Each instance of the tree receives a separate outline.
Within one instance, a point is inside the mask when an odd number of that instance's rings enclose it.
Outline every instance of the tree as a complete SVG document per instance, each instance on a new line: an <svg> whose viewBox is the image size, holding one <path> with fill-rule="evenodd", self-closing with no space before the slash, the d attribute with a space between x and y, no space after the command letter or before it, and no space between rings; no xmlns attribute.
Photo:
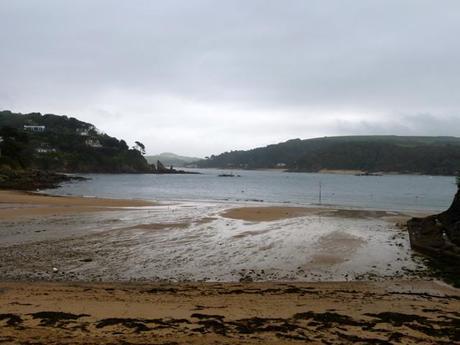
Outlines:
<svg viewBox="0 0 460 345"><path fill-rule="evenodd" d="M122 150L128 150L129 148L125 141L124 140L120 140L119 145Z"/></svg>
<svg viewBox="0 0 460 345"><path fill-rule="evenodd" d="M136 144L133 148L139 151L144 155L145 153L145 145L138 141L135 141L135 145Z"/></svg>
<svg viewBox="0 0 460 345"><path fill-rule="evenodd" d="M3 140L2 145L2 155L3 160L8 159L8 161L14 165L18 165L23 168L27 166L32 157L31 149L28 146L29 142L29 138L27 134L20 131L11 127L5 126L0 128L0 136Z"/></svg>

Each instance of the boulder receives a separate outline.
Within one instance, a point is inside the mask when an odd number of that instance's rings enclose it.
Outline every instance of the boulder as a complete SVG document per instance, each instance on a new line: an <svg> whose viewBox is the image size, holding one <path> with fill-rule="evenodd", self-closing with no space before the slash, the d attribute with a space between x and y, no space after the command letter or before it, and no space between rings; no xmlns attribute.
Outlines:
<svg viewBox="0 0 460 345"><path fill-rule="evenodd" d="M416 250L431 256L446 258L452 258L456 260L460 260L460 188L456 194L454 199L449 209L439 214L430 216L423 218L413 218L408 221L407 225L409 233L411 247Z"/></svg>

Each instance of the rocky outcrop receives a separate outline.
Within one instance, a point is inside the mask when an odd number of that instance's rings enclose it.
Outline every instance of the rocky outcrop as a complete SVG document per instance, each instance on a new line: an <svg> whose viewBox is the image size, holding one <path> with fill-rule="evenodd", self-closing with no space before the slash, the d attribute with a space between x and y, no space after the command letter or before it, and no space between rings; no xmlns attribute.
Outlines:
<svg viewBox="0 0 460 345"><path fill-rule="evenodd" d="M158 159L157 161L157 171L160 173L166 173L174 171L174 170L171 165L170 169L167 169Z"/></svg>
<svg viewBox="0 0 460 345"><path fill-rule="evenodd" d="M410 237L410 242L413 249L434 257L460 259L460 188L459 188L449 209L439 214L430 216L423 218L412 218L407 224Z"/></svg>
<svg viewBox="0 0 460 345"><path fill-rule="evenodd" d="M61 174L47 171L35 170L15 170L7 168L0 168L0 189L30 190L45 189L57 188L61 183L65 182L87 180L87 178L77 176Z"/></svg>
<svg viewBox="0 0 460 345"><path fill-rule="evenodd" d="M157 159L157 164L151 164L151 172L155 174L200 174L196 172L192 172L181 170L177 170L173 168L173 166L168 167L170 168L166 168L162 162L158 160Z"/></svg>
<svg viewBox="0 0 460 345"><path fill-rule="evenodd" d="M459 188L449 209L438 216L442 224L444 224L447 238L454 244L457 246L460 246L460 188Z"/></svg>

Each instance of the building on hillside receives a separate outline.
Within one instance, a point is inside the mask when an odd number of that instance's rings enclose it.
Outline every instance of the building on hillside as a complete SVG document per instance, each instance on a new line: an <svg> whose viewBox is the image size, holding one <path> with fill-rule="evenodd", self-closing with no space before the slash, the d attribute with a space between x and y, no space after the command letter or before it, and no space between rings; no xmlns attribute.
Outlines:
<svg viewBox="0 0 460 345"><path fill-rule="evenodd" d="M56 149L47 147L40 147L35 149L35 151L38 153L49 153L56 152Z"/></svg>
<svg viewBox="0 0 460 345"><path fill-rule="evenodd" d="M3 139L0 135L0 145L3 141ZM0 158L2 155L1 148L1 144L0 147Z"/></svg>
<svg viewBox="0 0 460 345"><path fill-rule="evenodd" d="M85 128L77 128L76 131L77 134L81 136L88 136L89 134L89 130Z"/></svg>
<svg viewBox="0 0 460 345"><path fill-rule="evenodd" d="M94 148L99 148L103 147L99 141L98 139L92 138L87 138L85 142L86 144L87 145Z"/></svg>
<svg viewBox="0 0 460 345"><path fill-rule="evenodd" d="M94 125L86 124L85 124L75 130L78 135L83 136L89 136L95 134L93 133L98 133L97 129L96 128Z"/></svg>
<svg viewBox="0 0 460 345"><path fill-rule="evenodd" d="M46 126L42 126L28 125L24 125L24 131L39 132L44 132L46 130Z"/></svg>

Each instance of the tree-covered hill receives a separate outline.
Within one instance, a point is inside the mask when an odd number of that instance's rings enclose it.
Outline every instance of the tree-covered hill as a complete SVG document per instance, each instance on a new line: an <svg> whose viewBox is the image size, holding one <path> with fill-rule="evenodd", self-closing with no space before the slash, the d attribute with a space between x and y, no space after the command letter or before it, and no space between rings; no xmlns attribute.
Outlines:
<svg viewBox="0 0 460 345"><path fill-rule="evenodd" d="M166 166L182 167L186 167L189 164L201 160L201 158L195 157L182 156L172 153L168 152L164 152L157 155L147 156L145 156L146 160L150 163L154 163L158 161L159 160Z"/></svg>
<svg viewBox="0 0 460 345"><path fill-rule="evenodd" d="M137 142L137 148L129 148L126 142L100 132L92 124L80 121L72 117L35 113L25 114L13 113L9 111L0 111L0 166L16 169L34 169L67 172L96 172L119 173L150 172L151 168L142 155L143 145Z"/></svg>
<svg viewBox="0 0 460 345"><path fill-rule="evenodd" d="M302 140L296 139L277 144L245 151L233 151L214 156L197 163L199 167L232 168L254 169L283 167L290 171L296 171L315 172L326 169L335 170L358 170L372 172L385 172L414 173L440 175L454 175L460 168L460 138L454 137L391 136L344 136L340 137L328 137Z"/></svg>

